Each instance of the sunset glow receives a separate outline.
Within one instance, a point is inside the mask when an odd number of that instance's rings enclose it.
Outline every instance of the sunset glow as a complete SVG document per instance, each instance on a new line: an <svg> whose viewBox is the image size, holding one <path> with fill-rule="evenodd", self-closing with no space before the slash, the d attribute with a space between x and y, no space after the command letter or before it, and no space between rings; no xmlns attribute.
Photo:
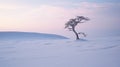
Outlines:
<svg viewBox="0 0 120 67"><path fill-rule="evenodd" d="M120 18L119 20L120 15L118 15L120 10L120 4L119 2L115 2L109 1L110 2L105 1L97 2L97 0L95 1L87 1L85 2L81 0L82 1L76 0L72 1L74 0L67 1L69 0L63 0L59 1L57 0L53 0L55 3L50 2L49 0L47 1L27 0L21 1L22 0L17 0L15 1L11 0L11 2L8 1L10 0L6 0L4 1L0 1L0 31L24 31L39 32L54 33L61 34L63 35L67 33L64 29L64 24L71 18L73 18L78 15L81 15L89 17L91 20L88 22L84 24L81 24L79 30L84 31L84 30L88 31L95 30L93 31L104 30L118 30L120 29L119 24L120 26Z"/></svg>

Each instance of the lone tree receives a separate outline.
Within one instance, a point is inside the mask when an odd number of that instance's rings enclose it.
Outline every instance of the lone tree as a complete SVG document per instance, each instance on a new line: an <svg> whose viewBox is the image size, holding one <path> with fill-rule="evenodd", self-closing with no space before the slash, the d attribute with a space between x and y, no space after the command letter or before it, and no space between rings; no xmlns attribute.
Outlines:
<svg viewBox="0 0 120 67"><path fill-rule="evenodd" d="M76 28L76 26L80 23L84 23L84 22L89 20L89 18L82 16L77 16L76 18L72 19L71 19L65 24L65 28L68 28L69 30L74 32L76 36L76 40L77 40L81 39L79 38L79 34L81 34L86 37L86 34L82 32L77 32L75 28Z"/></svg>

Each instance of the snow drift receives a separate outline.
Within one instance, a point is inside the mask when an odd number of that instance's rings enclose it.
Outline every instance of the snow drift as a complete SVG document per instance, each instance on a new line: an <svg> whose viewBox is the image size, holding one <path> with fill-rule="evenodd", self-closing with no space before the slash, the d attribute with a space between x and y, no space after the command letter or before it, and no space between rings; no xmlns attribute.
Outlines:
<svg viewBox="0 0 120 67"><path fill-rule="evenodd" d="M54 34L50 34L40 33L26 32L0 32L0 39L68 39L66 37Z"/></svg>
<svg viewBox="0 0 120 67"><path fill-rule="evenodd" d="M31 35L30 33L26 34L23 36L23 33L18 33L13 32L16 34L12 35L11 36L9 32L9 37L7 33L3 36L8 38L15 36L16 39L10 40L12 39L4 40L0 40L0 67L120 67L120 36L104 37L100 37L92 38L94 37L84 40L77 40L77 41L69 39L65 39L55 35L49 35L42 34L44 35L42 38L41 34L36 35ZM32 40L29 40L31 37L36 37L41 36L41 39L37 38ZM22 40L17 40L17 38L20 38L21 38L24 37L28 38L28 40L21 39ZM51 40L53 36L54 36L59 39L55 39ZM48 38L49 36L49 39L45 39L43 38ZM3 37L1 34L0 38ZM18 36L18 34L19 34L19 37ZM11 34L13 34L12 32Z"/></svg>

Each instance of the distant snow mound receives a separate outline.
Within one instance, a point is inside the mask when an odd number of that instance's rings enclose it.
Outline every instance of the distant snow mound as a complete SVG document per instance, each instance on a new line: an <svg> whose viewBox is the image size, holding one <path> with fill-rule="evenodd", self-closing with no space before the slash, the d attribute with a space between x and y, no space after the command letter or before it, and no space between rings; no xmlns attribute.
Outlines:
<svg viewBox="0 0 120 67"><path fill-rule="evenodd" d="M40 33L26 32L0 32L0 39L69 39L67 38L66 37L54 34L50 34Z"/></svg>

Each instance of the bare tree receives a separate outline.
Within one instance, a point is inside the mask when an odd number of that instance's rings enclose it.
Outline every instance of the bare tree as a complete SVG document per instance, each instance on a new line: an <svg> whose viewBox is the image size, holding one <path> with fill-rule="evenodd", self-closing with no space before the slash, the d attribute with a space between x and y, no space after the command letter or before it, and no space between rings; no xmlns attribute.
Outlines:
<svg viewBox="0 0 120 67"><path fill-rule="evenodd" d="M72 19L71 19L65 24L65 28L68 28L69 30L74 32L76 36L76 40L77 40L81 39L79 38L79 34L81 34L85 36L86 36L86 34L82 32L80 32L78 33L75 28L79 23L84 23L84 22L89 20L89 18L82 16L77 16L76 18Z"/></svg>

